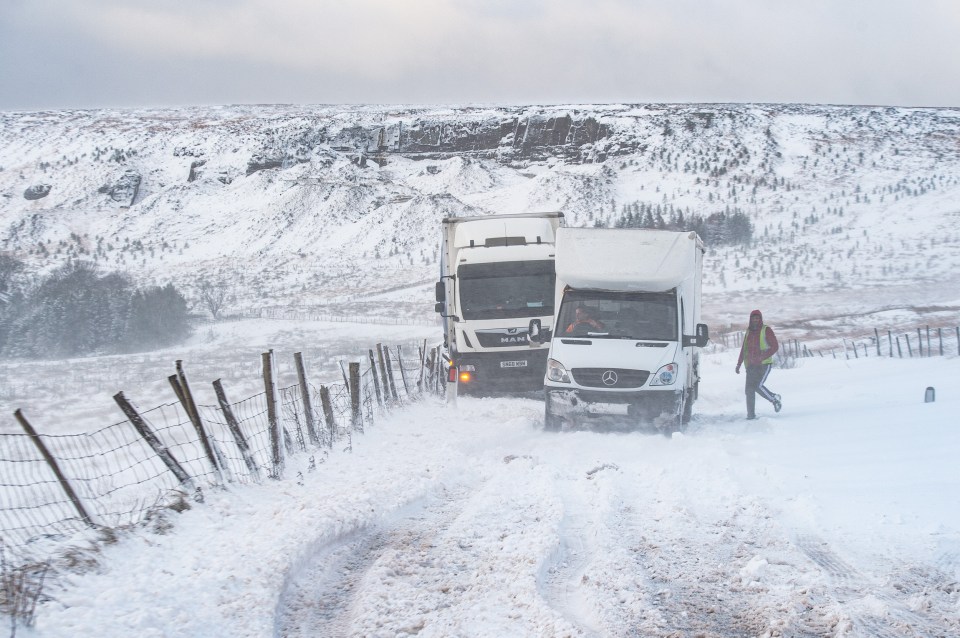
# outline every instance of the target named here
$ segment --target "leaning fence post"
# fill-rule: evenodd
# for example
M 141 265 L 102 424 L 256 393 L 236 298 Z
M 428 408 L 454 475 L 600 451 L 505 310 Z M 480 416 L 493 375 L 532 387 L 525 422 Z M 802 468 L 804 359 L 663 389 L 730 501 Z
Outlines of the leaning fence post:
M 300 388 L 308 434 L 311 442 L 315 445 L 319 445 L 319 439 L 315 427 L 314 418 L 308 385 L 306 379 L 305 367 L 303 362 L 302 353 L 296 352 L 294 356 Z
M 390 403 L 392 387 L 388 375 L 382 344 L 378 343 L 376 345 L 381 376 L 383 383 L 383 389 L 385 398 L 387 403 Z M 394 401 L 397 399 L 395 391 L 392 394 L 392 398 Z
M 397 360 L 401 375 L 401 379 L 404 387 L 405 393 L 408 399 L 410 398 L 410 392 L 405 372 L 403 365 L 402 356 L 401 346 L 397 345 Z
M 85 509 L 82 503 L 61 471 L 55 459 L 46 447 L 38 434 L 24 416 L 21 410 L 17 409 L 14 414 L 16 418 L 29 437 L 34 443 L 45 460 L 50 467 L 67 496 L 71 501 L 80 516 L 88 526 L 94 527 L 95 523 Z
M 387 380 L 389 384 L 391 394 L 395 402 L 399 402 L 399 397 L 397 391 L 392 369 L 391 358 L 389 348 L 385 347 L 383 350 L 387 373 Z
M 894 357 L 893 348 L 893 344 L 891 332 L 892 331 L 888 330 L 888 338 L 889 352 L 891 353 L 888 355 L 892 358 Z
M 351 424 L 352 428 L 362 431 L 361 407 L 360 396 L 360 362 L 349 362 L 349 374 L 350 382 L 349 387 L 351 402 Z
M 372 349 L 368 349 L 371 375 L 373 379 L 376 397 L 377 399 L 378 405 L 383 406 L 383 398 L 381 392 L 380 384 L 376 367 L 373 351 Z
M 234 438 L 246 465 L 251 474 L 259 481 L 259 468 L 253 458 L 247 441 L 227 399 L 220 379 L 213 381 L 213 386 L 222 412 L 223 412 L 228 427 Z
M 923 346 L 921 329 L 918 326 L 917 330 L 918 342 L 918 356 L 923 358 Z
M 881 356 L 880 341 L 879 333 L 877 328 L 875 328 L 875 334 L 876 344 L 877 356 L 879 357 Z
M 118 392 L 113 398 L 135 429 L 176 477 L 180 483 L 189 489 L 193 489 L 193 480 L 175 459 L 169 450 L 152 431 L 143 419 L 124 396 L 123 392 Z
M 959 325 L 956 329 L 957 344 L 958 356 L 960 356 L 960 327 Z
M 183 369 L 181 360 L 176 360 L 176 366 L 177 374 L 167 377 L 194 428 L 206 456 L 221 483 L 224 479 L 224 471 L 213 445 L 204 428 L 194 401 Z
M 284 462 L 282 441 L 279 422 L 277 415 L 275 388 L 273 379 L 272 358 L 272 351 L 262 354 L 262 361 L 264 384 L 266 397 L 268 421 L 270 434 L 273 471 L 272 478 L 279 479 L 282 474 Z
M 905 334 L 904 336 L 908 351 L 910 357 L 912 358 L 912 348 L 910 342 L 910 338 L 909 334 Z
M 902 350 L 900 340 L 900 336 L 898 335 L 897 339 L 896 337 L 897 350 L 899 358 L 903 358 L 902 354 Z
M 420 348 L 420 367 L 419 378 L 417 384 L 419 392 L 423 394 L 426 384 L 425 371 L 427 352 L 427 340 L 424 339 L 422 348 Z
M 329 434 L 329 447 L 332 447 L 335 434 L 337 427 L 329 391 L 326 386 L 320 386 L 320 392 L 321 404 Z

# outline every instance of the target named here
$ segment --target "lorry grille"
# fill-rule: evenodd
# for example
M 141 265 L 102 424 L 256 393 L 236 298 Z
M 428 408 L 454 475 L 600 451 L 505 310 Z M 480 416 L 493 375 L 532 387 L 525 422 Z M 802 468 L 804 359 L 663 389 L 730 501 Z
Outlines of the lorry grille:
M 491 348 L 528 346 L 527 334 L 528 328 L 513 328 L 511 329 L 476 330 L 475 334 L 482 348 Z
M 573 377 L 577 384 L 584 387 L 609 388 L 638 388 L 644 385 L 650 375 L 649 371 L 617 368 L 573 368 L 572 373 Z M 616 379 L 614 383 L 609 383 L 614 374 Z

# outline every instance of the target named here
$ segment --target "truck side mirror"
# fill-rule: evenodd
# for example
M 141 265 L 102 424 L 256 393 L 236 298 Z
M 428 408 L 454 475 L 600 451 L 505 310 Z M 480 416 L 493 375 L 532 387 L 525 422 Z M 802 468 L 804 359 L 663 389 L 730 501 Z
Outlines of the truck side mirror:
M 441 303 L 445 302 L 445 282 L 441 280 L 435 283 L 435 301 Z
M 696 331 L 697 347 L 705 347 L 709 340 L 709 330 L 707 325 L 702 323 L 697 325 Z
M 530 344 L 535 344 L 540 343 L 542 326 L 540 319 L 531 319 L 528 328 L 527 339 Z
M 709 332 L 707 324 L 701 324 L 696 325 L 696 333 L 694 336 L 684 335 L 683 340 L 683 347 L 689 347 L 693 346 L 700 347 L 705 347 L 709 340 Z
M 444 303 L 440 302 L 439 302 L 435 304 L 435 312 L 438 313 L 442 314 L 444 310 Z
M 532 345 L 545 343 L 551 340 L 552 336 L 552 330 L 543 328 L 540 319 L 531 319 L 528 329 L 527 338 L 528 342 Z

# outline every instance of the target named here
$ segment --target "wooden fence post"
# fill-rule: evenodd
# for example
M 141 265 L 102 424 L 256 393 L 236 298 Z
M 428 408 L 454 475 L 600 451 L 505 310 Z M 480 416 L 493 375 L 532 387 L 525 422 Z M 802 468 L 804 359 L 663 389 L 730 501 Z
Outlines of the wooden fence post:
M 890 330 L 888 330 L 888 342 L 890 355 L 888 355 L 892 358 L 894 357 L 893 348 L 892 335 Z
M 897 350 L 899 358 L 903 359 L 900 340 L 900 336 L 898 335 L 897 339 L 896 337 Z
M 16 409 L 14 415 L 28 436 L 35 445 L 53 472 L 65 493 L 72 503 L 78 514 L 88 526 L 95 527 L 95 524 L 59 467 L 55 459 L 46 447 L 39 435 L 25 417 L 20 409 Z
M 360 398 L 361 393 L 360 382 L 360 362 L 349 362 L 350 385 L 349 386 L 351 402 L 351 424 L 352 428 L 362 431 L 362 424 Z
M 262 354 L 263 375 L 267 406 L 267 411 L 271 445 L 271 457 L 273 468 L 272 478 L 279 479 L 282 475 L 284 462 L 282 441 L 276 403 L 275 388 L 273 379 L 272 358 L 272 351 Z
M 425 372 L 427 352 L 427 340 L 424 338 L 422 348 L 420 348 L 420 369 L 418 382 L 417 384 L 419 390 L 422 394 L 425 390 L 426 384 Z
M 919 357 L 923 357 L 923 345 L 922 340 L 921 329 L 917 327 L 918 345 L 918 355 Z
M 310 440 L 314 445 L 319 446 L 320 442 L 315 428 L 315 424 L 308 383 L 307 383 L 302 353 L 296 352 L 294 356 L 304 411 L 308 436 Z
M 227 399 L 220 379 L 216 379 L 213 383 L 218 402 L 225 419 L 228 427 L 234 438 L 246 465 L 251 474 L 259 481 L 259 468 L 253 458 L 247 441 Z
M 875 334 L 876 344 L 877 356 L 879 357 L 881 356 L 880 341 L 879 333 L 877 328 L 875 328 Z
M 930 336 L 930 329 L 929 325 L 926 326 L 927 348 L 927 357 L 932 356 L 931 340 Z
M 909 355 L 912 359 L 913 354 L 912 353 L 912 347 L 911 347 L 909 334 L 905 334 L 904 336 L 906 343 Z
M 368 353 L 369 355 L 370 369 L 374 384 L 375 392 L 378 404 L 382 407 L 383 405 L 383 398 L 381 393 L 380 382 L 379 382 L 373 350 L 369 348 Z
M 334 437 L 337 427 L 329 391 L 326 386 L 320 386 L 320 392 L 321 404 L 327 428 L 329 432 L 329 437 L 328 446 L 332 447 Z
M 184 372 L 181 360 L 176 360 L 176 366 L 177 374 L 167 378 L 172 387 L 194 428 L 205 454 L 220 482 L 224 482 L 224 469 L 212 442 L 206 432 L 201 420 Z
M 942 334 L 942 328 L 938 327 L 937 329 L 939 345 L 939 355 L 942 356 L 944 355 L 943 339 Z
M 410 391 L 405 372 L 403 365 L 402 356 L 401 346 L 397 345 L 397 360 L 401 375 L 401 379 L 404 387 L 405 393 L 408 398 L 410 397 Z
M 383 350 L 387 373 L 387 380 L 389 384 L 391 394 L 395 402 L 399 402 L 399 397 L 397 392 L 392 369 L 390 353 L 389 349 L 386 346 Z
M 387 370 L 384 354 L 384 349 L 380 343 L 376 343 L 376 347 L 378 354 L 379 365 L 383 384 L 383 391 L 387 403 L 390 403 L 391 398 L 395 401 L 397 399 L 395 391 L 393 392 L 391 397 L 391 391 L 392 387 L 389 380 Z
M 135 429 L 176 477 L 180 483 L 189 489 L 193 489 L 193 480 L 176 460 L 168 449 L 152 431 L 143 419 L 124 396 L 123 392 L 118 392 L 113 398 Z

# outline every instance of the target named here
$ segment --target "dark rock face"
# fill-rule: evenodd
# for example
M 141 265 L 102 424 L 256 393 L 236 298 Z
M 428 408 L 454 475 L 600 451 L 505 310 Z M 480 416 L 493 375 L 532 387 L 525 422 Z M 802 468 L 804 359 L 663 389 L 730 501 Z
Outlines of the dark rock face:
M 481 120 L 442 121 L 418 118 L 381 127 L 367 128 L 356 126 L 341 130 L 330 143 L 334 149 L 361 151 L 370 154 L 390 154 L 430 156 L 477 154 L 497 156 L 503 159 L 540 159 L 552 155 L 562 155 L 572 161 L 585 161 L 587 157 L 584 147 L 610 135 L 610 131 L 593 117 L 566 114 L 561 116 L 493 117 Z
M 140 174 L 133 170 L 128 170 L 112 185 L 99 188 L 99 192 L 106 192 L 112 200 L 127 205 L 133 205 L 139 190 L 142 179 Z
M 265 157 L 261 155 L 255 155 L 250 158 L 247 166 L 246 175 L 248 176 L 259 171 L 283 167 L 283 159 Z
M 206 159 L 202 160 L 195 160 L 191 163 L 190 170 L 188 176 L 188 182 L 193 182 L 199 177 L 200 173 L 198 169 L 206 164 Z
M 26 200 L 38 200 L 47 196 L 51 190 L 51 186 L 47 184 L 37 184 L 29 187 L 25 190 L 23 195 Z

